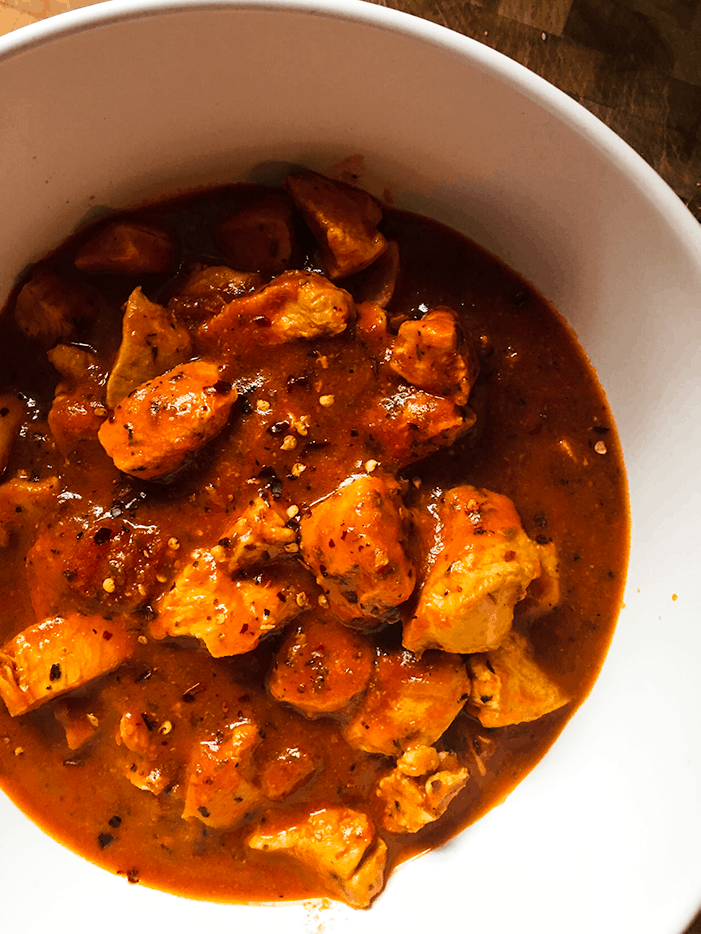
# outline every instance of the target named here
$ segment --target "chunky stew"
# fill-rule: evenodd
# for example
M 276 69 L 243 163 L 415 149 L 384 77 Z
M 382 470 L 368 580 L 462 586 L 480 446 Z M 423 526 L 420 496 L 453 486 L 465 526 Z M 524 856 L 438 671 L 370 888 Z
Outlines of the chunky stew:
M 427 219 L 393 209 L 345 181 L 299 170 L 279 188 L 240 185 L 199 192 L 108 217 L 86 228 L 28 271 L 7 303 L 0 325 L 0 548 L 0 780 L 6 792 L 50 833 L 88 858 L 130 880 L 188 895 L 236 902 L 329 895 L 356 907 L 368 907 L 397 863 L 448 838 L 497 803 L 541 757 L 588 691 L 600 667 L 620 605 L 628 540 L 626 485 L 615 427 L 594 373 L 561 317 L 525 281 L 462 236 Z

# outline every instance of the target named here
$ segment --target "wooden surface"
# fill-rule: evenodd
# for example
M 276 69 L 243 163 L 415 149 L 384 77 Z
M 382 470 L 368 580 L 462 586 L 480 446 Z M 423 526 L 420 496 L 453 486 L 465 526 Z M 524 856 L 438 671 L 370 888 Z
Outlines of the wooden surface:
M 701 0 L 470 0 L 372 0 L 379 4 L 426 18 L 489 45 L 547 79 L 591 111 L 638 151 L 675 191 L 697 219 L 701 220 Z M 95 0 L 0 0 L 0 35 L 67 10 L 89 5 Z M 701 934 L 701 913 L 686 933 Z

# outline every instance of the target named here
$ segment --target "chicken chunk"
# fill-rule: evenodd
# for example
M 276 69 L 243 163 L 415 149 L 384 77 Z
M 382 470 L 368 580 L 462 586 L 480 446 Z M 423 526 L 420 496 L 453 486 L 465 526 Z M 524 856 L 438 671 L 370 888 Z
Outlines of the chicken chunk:
M 158 585 L 157 576 L 162 570 L 161 563 L 166 553 L 167 543 L 158 526 L 136 524 L 122 517 L 113 518 L 108 514 L 95 518 L 90 514 L 53 521 L 42 529 L 27 554 L 27 578 L 33 607 L 37 618 L 59 614 L 67 605 L 93 611 L 97 605 L 107 610 L 123 612 L 132 611 L 143 605 Z
M 429 651 L 420 659 L 406 650 L 379 655 L 376 661 L 373 677 L 359 707 L 344 728 L 344 737 L 351 746 L 367 752 L 395 756 L 399 756 L 413 744 L 431 745 L 439 739 L 461 710 L 470 693 L 470 679 L 460 656 Z
M 103 404 L 103 375 L 92 352 L 72 345 L 59 344 L 47 353 L 49 360 L 62 378 L 56 389 L 48 419 L 49 428 L 57 447 L 63 456 L 68 458 L 80 441 L 94 441 L 107 411 Z
M 177 323 L 163 307 L 150 301 L 138 286 L 131 294 L 126 304 L 122 324 L 122 338 L 118 354 L 109 376 L 106 388 L 106 402 L 108 407 L 113 408 L 133 390 L 187 360 L 192 346 L 189 331 L 181 324 Z
M 158 796 L 172 783 L 176 770 L 173 763 L 169 761 L 167 743 L 159 731 L 157 721 L 147 714 L 134 711 L 127 711 L 121 716 L 117 738 L 117 743 L 124 746 L 131 754 L 128 758 L 124 774 L 135 787 Z
M 24 419 L 26 408 L 24 402 L 18 397 L 17 393 L 0 394 L 0 477 L 5 471 L 9 463 L 17 434 Z
M 180 573 L 169 590 L 157 604 L 158 615 L 150 624 L 151 635 L 155 638 L 190 636 L 201 640 L 212 656 L 219 657 L 243 654 L 255 648 L 262 638 L 283 626 L 301 610 L 290 588 L 275 581 L 265 582 L 231 577 L 225 566 L 220 566 L 211 552 L 200 548 L 193 553 L 193 560 Z
M 339 896 L 351 906 L 360 908 L 368 906 L 372 899 L 382 890 L 387 851 L 386 844 L 375 833 L 374 825 L 366 814 L 343 807 L 328 807 L 311 813 L 292 824 L 274 824 L 270 822 L 260 826 L 248 839 L 248 844 L 252 849 L 271 852 L 278 851 L 286 852 L 312 870 L 329 891 Z
M 263 283 L 262 277 L 255 273 L 237 271 L 227 266 L 204 266 L 197 264 L 191 270 L 183 281 L 179 282 L 167 305 L 168 310 L 178 319 L 206 320 L 219 313 L 223 307 L 235 298 L 262 287 Z
M 431 746 L 419 746 L 411 748 L 397 760 L 396 768 L 379 781 L 376 793 L 386 803 L 382 826 L 392 833 L 415 833 L 427 824 L 436 820 L 444 814 L 450 803 L 465 786 L 468 778 L 468 770 L 461 766 L 456 755 L 444 752 L 439 753 Z
M 281 801 L 288 797 L 304 785 L 317 769 L 317 764 L 313 755 L 308 751 L 297 746 L 289 746 L 277 752 L 274 756 L 265 758 L 259 768 L 259 776 L 262 790 L 266 798 L 273 801 Z
M 371 265 L 387 249 L 387 241 L 376 228 L 382 217 L 382 211 L 377 201 L 367 193 L 341 182 L 333 181 L 309 170 L 288 175 L 284 183 L 319 244 L 325 268 L 332 279 L 341 278 L 360 271 Z
M 226 355 L 227 350 L 234 349 L 243 340 L 246 332 L 254 333 L 256 345 L 278 344 L 296 340 L 335 336 L 343 332 L 355 313 L 355 305 L 350 294 L 316 273 L 303 271 L 293 271 L 277 277 L 261 290 L 234 299 L 216 316 L 201 326 L 199 334 L 200 342 L 210 351 Z
M 235 725 L 225 733 L 221 732 L 202 741 L 196 746 L 188 767 L 184 810 L 181 815 L 185 819 L 195 818 L 210 827 L 224 829 L 234 828 L 263 798 L 262 792 L 255 782 L 255 768 L 254 753 L 261 740 L 260 730 L 253 722 L 246 721 Z
M 541 574 L 531 582 L 523 600 L 516 605 L 515 614 L 522 623 L 532 621 L 548 613 L 556 607 L 560 602 L 562 595 L 559 558 L 555 544 L 552 542 L 538 546 L 541 569 Z
M 65 698 L 56 702 L 53 708 L 54 716 L 64 729 L 66 737 L 66 743 L 71 751 L 75 751 L 81 748 L 97 733 L 99 726 L 99 719 L 93 711 L 92 702 L 84 698 Z
M 115 221 L 102 227 L 82 244 L 75 257 L 75 266 L 83 272 L 134 275 L 167 272 L 175 263 L 175 247 L 172 237 L 163 229 L 154 225 L 136 221 Z
M 505 496 L 465 485 L 453 489 L 442 495 L 438 503 L 440 550 L 420 590 L 415 614 L 404 626 L 403 645 L 418 654 L 429 648 L 440 648 L 447 652 L 462 653 L 483 652 L 498 646 L 512 626 L 515 604 L 525 596 L 527 587 L 541 572 L 538 546 L 525 533 L 513 503 Z
M 269 561 L 285 555 L 286 546 L 293 546 L 296 540 L 296 535 L 293 529 L 287 527 L 287 517 L 280 508 L 267 502 L 263 497 L 257 497 L 243 512 L 224 535 L 218 544 L 224 549 L 231 571 L 248 567 L 262 561 Z
M 477 717 L 486 729 L 533 721 L 564 706 L 571 700 L 537 663 L 527 639 L 522 633 L 512 630 L 504 639 L 499 647 L 485 654 L 474 654 L 467 661 L 473 676 L 472 688 L 467 707 L 470 713 Z
M 477 358 L 460 338 L 456 314 L 452 309 L 441 306 L 429 311 L 420 321 L 406 321 L 400 327 L 392 348 L 389 366 L 407 383 L 432 394 L 451 398 L 457 405 L 464 405 L 467 401 L 472 386 L 477 376 Z
M 136 635 L 129 632 L 124 623 L 116 619 L 108 620 L 99 615 L 85 616 L 74 613 L 63 617 L 55 617 L 30 626 L 5 644 L 0 651 L 0 694 L 11 716 L 20 715 L 65 692 L 83 686 L 99 676 L 115 669 L 130 657 L 136 646 Z
M 288 197 L 282 192 L 271 192 L 253 203 L 239 210 L 218 227 L 217 235 L 225 257 L 236 269 L 258 272 L 266 276 L 276 275 L 289 267 L 294 245 L 293 207 Z
M 338 491 L 315 505 L 300 523 L 302 555 L 324 590 L 334 613 L 344 622 L 358 626 L 372 626 L 382 622 L 394 622 L 398 617 L 397 607 L 411 596 L 415 582 L 414 570 L 407 554 L 405 545 L 408 533 L 408 513 L 402 502 L 400 484 L 392 477 L 374 474 L 360 476 L 343 485 Z
M 157 479 L 173 473 L 183 466 L 188 459 L 221 431 L 227 421 L 238 392 L 229 383 L 220 379 L 217 364 L 197 360 L 179 366 L 139 387 L 117 405 L 113 415 L 103 423 L 98 435 L 102 445 L 119 470 L 142 479 Z
M 54 504 L 61 489 L 58 479 L 54 477 L 39 481 L 29 480 L 17 477 L 0 484 L 0 548 L 5 547 L 9 544 L 12 533 L 21 528 L 35 530 L 44 513 Z
M 374 650 L 371 642 L 361 634 L 351 630 L 332 619 L 326 619 L 318 614 L 307 614 L 298 626 L 288 634 L 276 654 L 268 684 L 269 691 L 277 701 L 290 704 L 309 717 L 342 711 L 366 688 L 373 671 Z
M 81 284 L 73 282 L 59 275 L 47 267 L 38 266 L 18 294 L 14 311 L 15 319 L 22 333 L 46 347 L 52 347 L 58 342 L 72 339 L 80 323 L 94 318 L 100 309 L 101 301 L 98 295 Z
M 386 467 L 401 467 L 420 459 L 440 448 L 450 446 L 476 422 L 476 415 L 468 408 L 462 410 L 450 399 L 432 395 L 421 390 L 400 388 L 394 395 L 382 399 L 366 413 L 363 420 L 366 426 L 370 442 L 377 448 L 378 456 Z

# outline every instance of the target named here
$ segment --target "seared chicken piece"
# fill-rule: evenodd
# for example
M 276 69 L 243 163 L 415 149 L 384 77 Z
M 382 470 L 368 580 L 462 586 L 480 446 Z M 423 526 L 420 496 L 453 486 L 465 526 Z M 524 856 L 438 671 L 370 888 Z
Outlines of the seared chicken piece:
M 201 326 L 199 334 L 200 342 L 211 351 L 225 355 L 229 349 L 234 351 L 243 331 L 253 333 L 257 345 L 273 345 L 296 340 L 335 336 L 343 332 L 356 312 L 352 296 L 315 272 L 295 271 L 280 275 L 260 290 L 234 299 L 216 316 Z
M 374 301 L 365 301 L 358 304 L 356 310 L 356 320 L 355 331 L 357 339 L 373 350 L 378 357 L 383 358 L 387 354 L 391 339 L 387 325 L 387 316 L 383 307 Z
M 201 741 L 195 748 L 189 764 L 186 783 L 185 805 L 182 814 L 183 819 L 196 818 L 211 828 L 232 829 L 262 800 L 262 792 L 254 782 L 255 772 L 254 752 L 261 740 L 260 730 L 253 722 L 247 721 L 234 725 L 227 734 L 220 733 Z
M 107 610 L 123 612 L 132 611 L 145 603 L 158 585 L 157 579 L 166 550 L 166 541 L 158 527 L 136 524 L 122 517 L 116 518 L 104 515 L 96 520 L 88 515 L 53 522 L 42 529 L 27 554 L 27 578 L 32 604 L 37 618 L 56 615 L 69 606 L 87 610 L 99 605 Z
M 414 571 L 405 549 L 408 531 L 408 514 L 402 502 L 400 484 L 389 476 L 374 474 L 360 476 L 346 483 L 335 493 L 313 506 L 300 523 L 302 555 L 327 595 L 332 610 L 344 622 L 359 626 L 374 626 L 381 622 L 392 622 L 398 618 L 397 607 L 411 596 L 415 582 Z
M 367 638 L 333 620 L 309 612 L 299 625 L 289 632 L 277 653 L 268 682 L 269 691 L 277 701 L 290 704 L 309 717 L 342 711 L 366 688 L 373 671 L 374 647 Z
M 499 645 L 511 627 L 516 603 L 525 596 L 527 587 L 541 572 L 539 548 L 525 533 L 513 503 L 506 496 L 465 485 L 453 489 L 442 495 L 438 502 L 439 527 L 437 531 L 440 550 L 421 588 L 415 614 L 404 626 L 403 645 L 418 654 L 429 648 L 440 648 L 447 652 L 464 653 L 484 652 Z
M 124 622 L 116 619 L 108 620 L 99 615 L 85 616 L 75 613 L 39 622 L 27 628 L 0 648 L 0 695 L 12 717 L 22 714 L 70 690 L 83 686 L 99 676 L 115 669 L 131 656 L 136 646 L 136 636 L 126 629 Z
M 158 723 L 146 714 L 127 711 L 122 715 L 117 736 L 117 743 L 124 746 L 131 753 L 124 774 L 134 786 L 158 796 L 171 784 L 175 773 L 172 763 L 163 762 L 167 755 L 167 741 L 164 748 L 163 736 L 158 732 Z
M 4 548 L 9 544 L 12 533 L 20 528 L 35 529 L 43 515 L 54 503 L 61 490 L 58 479 L 54 477 L 39 481 L 27 480 L 17 477 L 0 484 L 0 547 Z
M 262 638 L 283 626 L 300 611 L 295 594 L 288 586 L 277 581 L 265 582 L 249 579 L 232 578 L 225 566 L 219 565 L 210 551 L 200 549 L 193 552 L 192 561 L 179 574 L 172 585 L 157 604 L 158 615 L 150 624 L 151 635 L 155 638 L 190 636 L 201 640 L 212 656 L 219 657 L 243 654 L 254 649 Z
M 92 352 L 70 345 L 60 344 L 47 352 L 48 359 L 62 378 L 57 386 L 48 419 L 49 428 L 57 447 L 63 456 L 67 459 L 80 441 L 97 440 L 97 433 L 106 413 L 103 403 L 103 375 Z
M 179 282 L 167 305 L 168 309 L 179 319 L 183 318 L 203 320 L 210 318 L 219 313 L 227 303 L 240 296 L 259 288 L 263 285 L 263 278 L 256 273 L 236 271 L 227 266 L 204 266 L 197 264 L 189 273 L 183 281 Z
M 34 339 L 46 347 L 51 347 L 60 341 L 66 341 L 73 337 L 80 322 L 92 319 L 97 315 L 101 302 L 100 297 L 82 285 L 70 281 L 60 276 L 47 267 L 38 266 L 18 294 L 14 309 L 15 319 L 21 331 L 28 337 Z
M 297 746 L 289 746 L 279 751 L 276 755 L 264 759 L 259 767 L 259 776 L 261 787 L 266 798 L 273 801 L 281 801 L 288 797 L 305 784 L 316 770 L 317 764 L 313 756 L 307 751 Z
M 330 892 L 339 895 L 352 907 L 365 908 L 382 888 L 387 849 L 385 843 L 375 835 L 374 825 L 366 814 L 343 807 L 327 807 L 310 814 L 293 823 L 274 822 L 270 820 L 249 837 L 248 844 L 253 850 L 286 852 L 314 871 Z
M 4 473 L 9 463 L 16 437 L 25 415 L 25 404 L 16 393 L 0 394 L 0 476 Z
M 175 472 L 197 451 L 223 429 L 238 393 L 228 382 L 220 380 L 218 365 L 209 362 L 197 360 L 179 366 L 139 387 L 117 405 L 112 416 L 99 429 L 99 440 L 117 468 L 141 479 L 157 479 Z
M 303 171 L 288 176 L 284 183 L 319 244 L 324 265 L 330 278 L 341 278 L 365 269 L 385 251 L 387 242 L 382 234 L 377 231 L 377 226 L 383 215 L 377 200 L 365 192 L 340 182 L 334 181 L 310 171 Z
M 150 301 L 138 286 L 131 294 L 126 304 L 122 324 L 122 339 L 117 357 L 108 378 L 106 390 L 106 402 L 108 407 L 113 408 L 126 396 L 139 386 L 171 369 L 188 358 L 191 347 L 190 333 L 182 324 L 177 323 L 163 307 Z
M 432 395 L 421 390 L 400 388 L 393 396 L 383 398 L 365 414 L 364 421 L 370 440 L 377 448 L 379 457 L 385 466 L 398 468 L 422 458 L 440 448 L 450 446 L 476 422 L 476 415 L 468 408 L 462 410 L 450 399 Z
M 219 545 L 223 548 L 229 562 L 229 567 L 232 571 L 248 567 L 260 561 L 269 561 L 284 555 L 286 547 L 293 546 L 296 540 L 296 533 L 286 525 L 287 518 L 281 508 L 268 503 L 265 499 L 260 497 L 252 501 L 221 539 Z
M 54 716 L 65 730 L 66 742 L 70 750 L 75 751 L 79 749 L 95 735 L 99 727 L 99 718 L 94 714 L 91 702 L 84 698 L 65 698 L 56 702 L 53 707 Z
M 429 311 L 420 321 L 406 321 L 400 327 L 391 351 L 390 366 L 405 382 L 434 395 L 448 397 L 459 405 L 464 405 L 467 401 L 472 386 L 478 375 L 477 358 L 460 338 L 456 314 L 451 308 L 441 306 Z
M 427 824 L 441 817 L 455 796 L 465 787 L 468 777 L 468 770 L 461 766 L 455 753 L 439 752 L 432 746 L 413 746 L 398 759 L 396 768 L 379 781 L 376 793 L 385 803 L 385 811 L 382 826 L 392 833 L 415 833 Z
M 175 247 L 171 236 L 164 230 L 157 226 L 136 221 L 116 221 L 101 228 L 89 238 L 79 249 L 75 258 L 75 266 L 83 272 L 96 273 L 110 273 L 134 275 L 166 272 L 175 264 Z
M 293 205 L 283 192 L 271 192 L 250 205 L 239 210 L 218 227 L 217 234 L 222 250 L 228 262 L 237 269 L 258 272 L 266 276 L 272 276 L 280 273 L 289 266 L 293 249 Z
M 534 579 L 529 586 L 525 598 L 516 605 L 515 614 L 521 622 L 530 622 L 546 614 L 552 610 L 560 603 L 562 592 L 560 573 L 559 559 L 555 543 L 551 543 L 538 546 L 541 569 L 541 575 Z
M 504 639 L 499 647 L 485 654 L 474 654 L 467 660 L 473 676 L 472 689 L 467 707 L 470 713 L 477 717 L 485 728 L 493 728 L 535 720 L 567 704 L 571 700 L 550 677 L 538 666 L 526 636 L 513 629 Z
M 351 746 L 367 752 L 395 756 L 399 756 L 412 745 L 433 745 L 450 725 L 462 708 L 470 693 L 470 679 L 460 656 L 434 652 L 425 653 L 421 660 L 406 650 L 379 655 L 376 661 L 373 677 L 358 709 L 344 728 L 344 737 Z

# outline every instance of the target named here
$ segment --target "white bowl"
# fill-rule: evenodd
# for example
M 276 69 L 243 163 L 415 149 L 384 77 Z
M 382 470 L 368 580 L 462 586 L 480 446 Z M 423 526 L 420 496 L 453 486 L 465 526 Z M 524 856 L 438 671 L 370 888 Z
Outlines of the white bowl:
M 446 924 L 497 934 L 679 934 L 701 902 L 701 629 L 698 610 L 701 420 L 700 338 L 701 232 L 692 217 L 653 171 L 603 125 L 546 82 L 484 46 L 421 20 L 360 2 L 208 2 L 108 2 L 32 26 L 0 39 L 0 295 L 5 296 L 19 270 L 70 232 L 96 204 L 116 206 L 181 185 L 245 177 L 251 167 L 280 160 L 320 167 L 361 152 L 371 172 L 390 183 L 398 205 L 422 212 L 463 230 L 524 274 L 566 315 L 599 372 L 620 430 L 630 483 L 634 535 L 624 611 L 599 682 L 551 752 L 505 803 L 445 847 L 399 868 L 370 912 L 309 906 L 247 907 L 196 903 L 132 885 L 91 865 L 47 838 L 6 800 L 0 801 L 0 880 L 2 929 L 28 932 L 229 931 L 250 925 L 261 931 L 422 931 Z

